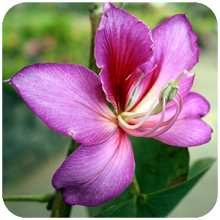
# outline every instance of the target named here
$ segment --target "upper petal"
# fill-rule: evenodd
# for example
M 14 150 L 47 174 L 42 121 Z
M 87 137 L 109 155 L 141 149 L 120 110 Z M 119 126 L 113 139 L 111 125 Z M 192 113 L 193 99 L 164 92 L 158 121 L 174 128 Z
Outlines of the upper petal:
M 50 127 L 56 131 L 73 137 L 77 142 L 89 144 L 99 143 L 107 139 L 110 135 L 114 133 L 117 127 L 114 115 L 109 108 L 106 102 L 104 93 L 102 90 L 100 78 L 92 71 L 82 66 L 70 64 L 37 64 L 26 67 L 19 72 L 7 81 L 16 89 L 19 94 L 32 110 Z
M 146 96 L 150 99 L 152 97 L 156 97 L 164 86 L 172 79 L 177 79 L 180 74 L 185 70 L 190 71 L 193 67 L 198 61 L 199 57 L 199 48 L 196 42 L 197 38 L 196 34 L 192 31 L 192 27 L 190 23 L 185 14 L 179 14 L 173 16 L 162 23 L 152 30 L 152 36 L 154 43 L 153 48 L 155 54 L 154 58 L 149 62 L 141 66 L 141 68 L 145 74 L 146 74 L 153 69 L 152 75 L 150 79 L 151 81 L 150 85 L 145 91 L 141 86 L 136 90 L 140 89 L 141 97 L 138 98 L 141 99 Z M 182 78 L 179 85 L 181 91 L 181 83 L 185 81 Z
M 112 103 L 117 113 L 119 107 L 122 112 L 125 109 L 129 99 L 130 90 L 135 88 L 130 85 L 136 85 L 142 74 L 142 71 L 135 71 L 135 69 L 144 63 L 152 60 L 153 52 L 151 48 L 152 42 L 150 30 L 146 24 L 137 18 L 121 9 L 116 7 L 110 3 L 106 3 L 104 6 L 104 11 L 101 22 L 96 34 L 95 43 L 96 46 L 95 51 L 95 55 L 98 67 L 102 67 L 101 76 L 104 91 L 107 95 L 107 99 Z
M 119 129 L 106 141 L 97 145 L 82 145 L 72 154 L 67 158 L 56 172 L 52 180 L 53 185 L 56 189 L 61 190 L 65 201 L 70 204 L 73 205 L 95 206 L 110 200 L 121 194 L 131 182 L 133 177 L 135 166 L 132 146 L 128 136 L 120 129 Z

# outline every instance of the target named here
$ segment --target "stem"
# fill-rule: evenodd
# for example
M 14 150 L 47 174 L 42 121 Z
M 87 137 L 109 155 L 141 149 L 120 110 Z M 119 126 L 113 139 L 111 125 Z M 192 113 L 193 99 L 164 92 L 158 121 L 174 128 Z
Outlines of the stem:
M 71 210 L 72 206 L 64 201 L 63 197 L 61 193 L 61 191 L 56 190 L 53 199 L 50 200 L 47 207 L 48 210 L 52 209 L 51 216 L 52 217 L 69 217 L 70 215 Z M 76 142 L 72 139 L 68 150 L 67 157 L 75 151 L 81 144 Z
M 70 215 L 71 209 L 73 207 L 69 204 L 68 204 L 65 202 L 61 193 L 61 191 L 57 191 L 56 189 L 54 199 L 53 198 L 52 208 L 51 217 L 69 217 Z M 49 209 L 51 205 L 49 202 L 47 208 Z
M 53 195 L 51 194 L 41 194 L 37 195 L 27 195 L 11 196 L 7 196 L 3 197 L 3 200 L 6 201 L 31 201 L 42 202 L 46 202 L 50 201 L 53 197 Z
M 135 195 L 140 195 L 140 190 L 136 177 L 135 172 L 132 180 L 132 181 L 130 185 L 131 188 L 130 189 L 132 194 Z
M 137 181 L 135 173 L 134 172 L 134 176 L 131 184 L 130 185 L 131 194 L 132 194 L 135 199 L 136 197 L 135 201 L 138 201 L 140 204 L 144 204 L 145 203 L 147 198 L 146 195 L 142 194 L 141 194 L 138 182 Z
M 90 17 L 92 33 L 91 40 L 90 57 L 90 61 L 89 68 L 94 71 L 94 72 L 98 74 L 100 71 L 100 67 L 99 69 L 96 65 L 96 62 L 94 54 L 95 50 L 95 38 L 96 32 L 99 26 L 101 19 L 101 18 L 103 11 L 101 3 L 99 2 L 100 3 L 95 3 L 91 6 L 89 10 L 90 10 Z

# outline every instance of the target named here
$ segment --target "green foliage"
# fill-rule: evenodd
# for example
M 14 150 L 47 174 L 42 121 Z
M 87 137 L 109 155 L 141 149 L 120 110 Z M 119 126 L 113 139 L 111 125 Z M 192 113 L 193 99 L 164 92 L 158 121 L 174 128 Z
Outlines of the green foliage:
M 110 208 L 95 217 L 134 217 L 135 215 L 135 198 L 133 198 L 127 201 L 116 205 Z
M 49 62 L 64 63 L 71 63 L 80 64 L 88 67 L 89 60 L 90 40 L 91 33 L 89 17 L 89 6 L 93 3 L 22 3 L 14 6 L 6 13 L 3 22 L 3 79 L 9 78 L 24 67 L 36 63 L 45 63 Z M 204 5 L 196 3 L 168 3 L 159 8 L 147 3 L 125 4 L 122 7 L 127 11 L 135 15 L 148 24 L 151 29 L 157 26 L 163 20 L 177 13 L 186 13 L 192 23 L 194 31 L 199 35 L 203 34 L 199 39 L 200 43 L 203 38 L 206 44 L 212 40 L 211 32 L 216 32 L 217 22 L 215 16 L 211 10 Z
M 132 199 L 127 201 L 113 206 L 95 217 L 165 217 L 177 204 L 188 192 L 213 164 L 215 160 L 210 158 L 206 158 L 208 159 L 203 159 L 195 163 L 192 167 L 189 175 L 187 180 L 179 184 L 157 192 L 151 193 L 144 195 L 144 200 L 138 200 L 135 195 Z
M 130 137 L 134 151 L 136 166 L 135 173 L 142 193 L 148 193 L 153 192 L 164 189 L 179 183 L 185 180 L 187 176 L 188 171 L 189 157 L 187 148 L 183 148 L 172 146 L 167 145 L 163 143 L 152 138 L 139 138 L 130 136 Z

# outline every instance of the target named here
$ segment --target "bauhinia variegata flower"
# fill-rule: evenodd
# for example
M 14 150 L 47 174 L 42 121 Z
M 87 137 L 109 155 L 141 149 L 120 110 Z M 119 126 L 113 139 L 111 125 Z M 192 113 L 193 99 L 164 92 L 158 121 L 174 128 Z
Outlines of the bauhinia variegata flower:
M 61 191 L 66 202 L 73 205 L 95 206 L 108 201 L 122 193 L 132 180 L 135 168 L 132 146 L 128 134 L 135 136 L 148 138 L 152 137 L 170 145 L 185 147 L 200 145 L 209 141 L 211 137 L 211 129 L 201 118 L 209 112 L 210 105 L 205 98 L 198 94 L 190 91 L 195 75 L 189 72 L 198 61 L 199 55 L 199 48 L 196 42 L 197 36 L 193 31 L 190 23 L 185 14 L 178 14 L 166 20 L 151 31 L 146 24 L 137 18 L 121 9 L 117 8 L 110 3 L 103 3 L 104 11 L 95 40 L 95 56 L 98 67 L 102 68 L 99 76 L 92 71 L 80 65 L 47 63 L 34 65 L 26 67 L 5 82 L 11 84 L 22 98 L 35 113 L 41 118 L 43 122 L 56 131 L 70 136 L 82 145 L 72 154 L 67 158 L 53 176 L 52 183 L 55 188 Z M 109 108 L 106 99 L 114 106 L 114 112 Z

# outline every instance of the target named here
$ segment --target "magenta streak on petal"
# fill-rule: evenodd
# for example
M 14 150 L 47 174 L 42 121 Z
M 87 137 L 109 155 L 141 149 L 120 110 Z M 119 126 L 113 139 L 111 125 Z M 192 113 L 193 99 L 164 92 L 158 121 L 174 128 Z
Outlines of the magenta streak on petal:
M 151 60 L 153 55 L 153 52 L 151 48 L 152 42 L 150 30 L 147 25 L 137 18 L 121 9 L 116 7 L 110 3 L 104 6 L 105 9 L 99 28 L 96 35 L 95 42 L 96 47 L 95 50 L 95 55 L 98 67 L 103 68 L 100 74 L 103 85 L 103 89 L 107 95 L 107 99 L 112 103 L 117 113 L 120 111 L 124 111 L 129 100 L 131 91 L 138 82 L 142 74 L 142 70 L 135 70 L 142 64 Z
M 121 194 L 131 182 L 133 177 L 135 166 L 132 146 L 128 136 L 119 128 L 108 140 L 97 145 L 82 145 L 72 154 L 67 158 L 56 172 L 52 180 L 53 185 L 56 189 L 61 190 L 65 201 L 70 204 L 73 205 L 95 206 L 108 201 Z
M 105 96 L 102 90 L 100 78 L 92 71 L 80 65 L 66 64 L 53 64 L 36 64 L 35 65 L 26 67 L 11 78 L 9 82 L 33 111 L 51 128 L 56 131 L 73 137 L 77 142 L 87 144 L 93 144 L 102 142 L 109 138 L 114 133 L 117 128 L 116 118 L 108 106 L 106 102 Z

